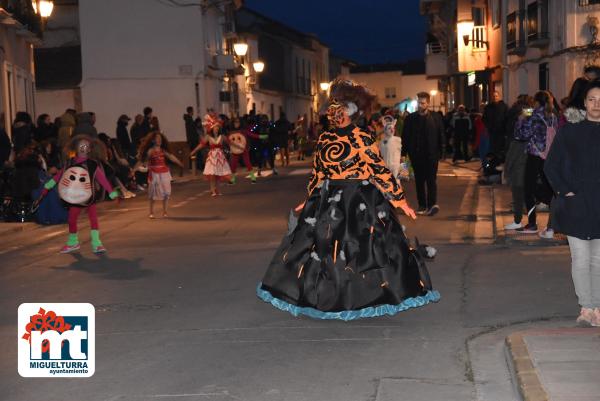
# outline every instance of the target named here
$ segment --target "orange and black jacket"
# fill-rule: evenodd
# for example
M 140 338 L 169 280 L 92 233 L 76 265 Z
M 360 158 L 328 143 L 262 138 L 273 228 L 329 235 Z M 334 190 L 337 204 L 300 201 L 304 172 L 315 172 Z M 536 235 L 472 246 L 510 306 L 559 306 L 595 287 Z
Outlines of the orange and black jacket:
M 338 128 L 331 132 L 325 132 L 320 135 L 315 152 L 313 169 L 308 187 L 309 195 L 327 179 L 345 179 L 368 180 L 379 189 L 394 207 L 399 207 L 405 197 L 403 190 L 391 172 L 385 165 L 380 153 L 379 149 L 371 135 L 362 131 L 353 124 L 343 128 Z

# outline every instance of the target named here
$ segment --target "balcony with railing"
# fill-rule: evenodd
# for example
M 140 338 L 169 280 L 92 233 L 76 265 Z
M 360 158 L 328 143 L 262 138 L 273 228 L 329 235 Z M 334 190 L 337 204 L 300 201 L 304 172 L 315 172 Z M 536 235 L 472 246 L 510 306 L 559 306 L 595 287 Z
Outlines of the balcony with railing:
M 513 12 L 507 15 L 506 22 L 507 26 L 506 31 L 506 47 L 509 55 L 521 55 L 525 54 L 526 50 L 523 26 L 523 11 L 519 11 L 517 12 Z
M 488 49 L 487 30 L 487 26 L 474 26 L 472 32 L 471 38 L 472 42 L 473 52 L 486 52 Z
M 426 44 L 426 75 L 430 77 L 441 76 L 447 75 L 448 71 L 447 61 L 448 59 L 447 49 L 444 43 L 436 42 L 431 42 Z
M 533 47 L 539 47 L 537 48 L 547 47 L 550 43 L 548 30 L 548 0 L 540 0 L 540 1 L 529 4 L 527 8 L 527 40 L 529 45 Z

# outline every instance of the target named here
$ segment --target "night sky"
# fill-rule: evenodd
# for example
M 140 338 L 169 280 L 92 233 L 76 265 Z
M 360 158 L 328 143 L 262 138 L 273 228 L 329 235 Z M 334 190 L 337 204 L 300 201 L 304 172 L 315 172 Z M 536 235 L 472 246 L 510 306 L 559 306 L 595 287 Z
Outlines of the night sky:
M 412 59 L 424 59 L 426 19 L 419 14 L 419 0 L 245 0 L 244 3 L 247 7 L 303 32 L 316 34 L 320 40 L 329 46 L 332 53 L 362 64 L 393 62 L 402 62 Z

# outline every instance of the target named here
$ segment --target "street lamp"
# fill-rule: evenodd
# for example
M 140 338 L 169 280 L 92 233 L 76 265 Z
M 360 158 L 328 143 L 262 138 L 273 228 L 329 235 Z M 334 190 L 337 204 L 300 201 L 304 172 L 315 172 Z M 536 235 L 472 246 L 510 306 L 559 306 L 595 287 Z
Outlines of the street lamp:
M 247 43 L 239 42 L 240 43 L 235 43 L 233 46 L 235 54 L 240 57 L 242 57 L 246 55 L 248 50 L 248 45 Z
M 32 5 L 35 12 L 39 14 L 42 18 L 49 18 L 52 13 L 54 5 L 54 2 L 50 0 L 32 0 Z
M 330 83 L 328 82 L 321 82 L 320 85 L 320 89 L 325 92 L 329 89 L 330 85 Z
M 471 38 L 473 34 L 474 30 L 474 22 L 471 20 L 465 20 L 457 23 L 457 36 L 462 39 L 465 47 L 468 47 L 471 42 L 475 47 L 480 48 L 484 45 L 489 49 L 489 42 L 482 39 L 478 37 L 476 38 Z
M 264 62 L 263 62 L 259 60 L 259 61 L 254 62 L 253 65 L 254 71 L 258 73 L 262 73 L 265 67 L 265 66 Z

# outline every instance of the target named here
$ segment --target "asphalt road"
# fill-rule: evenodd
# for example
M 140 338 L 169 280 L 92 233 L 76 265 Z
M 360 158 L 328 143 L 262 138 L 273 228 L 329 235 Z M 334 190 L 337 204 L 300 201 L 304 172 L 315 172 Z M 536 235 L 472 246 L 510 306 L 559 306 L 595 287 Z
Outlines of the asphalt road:
M 102 205 L 100 224 L 102 239 L 109 253 L 98 258 L 90 250 L 87 227 L 81 229 L 82 252 L 69 255 L 56 254 L 65 239 L 66 227 L 47 227 L 0 236 L 0 387 L 0 399 L 8 401 L 129 400 L 219 400 L 270 401 L 330 400 L 341 401 L 392 400 L 492 400 L 482 393 L 473 361 L 477 359 L 477 369 L 500 369 L 503 361 L 485 354 L 474 355 L 469 341 L 513 325 L 576 316 L 577 304 L 570 277 L 569 258 L 567 248 L 509 248 L 493 245 L 492 205 L 485 188 L 479 188 L 467 169 L 442 168 L 439 180 L 441 212 L 433 218 L 421 217 L 415 223 L 403 218 L 409 235 L 437 248 L 439 254 L 429 266 L 435 288 L 441 292 L 441 302 L 394 316 L 349 322 L 319 321 L 294 317 L 260 301 L 254 292 L 286 228 L 288 210 L 302 200 L 307 179 L 306 165 L 293 167 L 251 185 L 244 179 L 237 186 L 223 188 L 224 197 L 210 198 L 205 181 L 175 184 L 170 218 L 149 220 L 145 196 L 121 203 Z M 24 302 L 90 302 L 96 307 L 96 373 L 87 379 L 24 379 L 17 374 L 17 306 Z M 413 183 L 406 186 L 414 205 Z

